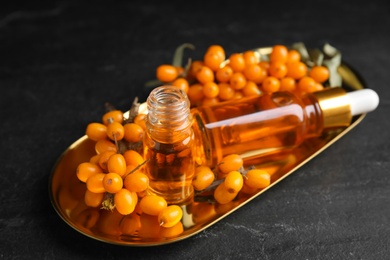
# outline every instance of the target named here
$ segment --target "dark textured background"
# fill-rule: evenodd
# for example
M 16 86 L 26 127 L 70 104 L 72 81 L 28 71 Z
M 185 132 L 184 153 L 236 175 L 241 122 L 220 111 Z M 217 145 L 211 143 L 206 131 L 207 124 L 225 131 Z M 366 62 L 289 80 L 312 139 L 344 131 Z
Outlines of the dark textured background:
M 0 150 L 0 259 L 167 259 L 388 259 L 390 255 L 390 166 L 389 134 L 390 10 L 389 1 L 281 1 L 235 1 L 229 2 L 191 1 L 174 4 L 150 4 L 146 1 L 58 1 L 0 5 Z M 48 194 L 48 178 L 56 159 L 72 142 L 83 135 L 87 123 L 98 120 L 104 111 L 103 103 L 109 101 L 125 111 L 135 96 L 144 101 L 149 91 L 143 87 L 144 82 L 153 78 L 156 65 L 170 62 L 175 47 L 188 41 L 197 47 L 190 55 L 198 58 L 210 44 L 222 44 L 228 53 L 277 44 L 288 44 L 303 41 L 308 47 L 319 48 L 325 43 L 330 43 L 341 51 L 345 60 L 361 73 L 368 86 L 380 93 L 381 103 L 377 110 L 371 113 L 351 132 L 282 182 L 215 225 L 195 236 L 180 242 L 160 247 L 144 248 L 120 247 L 93 240 L 75 231 L 62 221 L 51 206 Z

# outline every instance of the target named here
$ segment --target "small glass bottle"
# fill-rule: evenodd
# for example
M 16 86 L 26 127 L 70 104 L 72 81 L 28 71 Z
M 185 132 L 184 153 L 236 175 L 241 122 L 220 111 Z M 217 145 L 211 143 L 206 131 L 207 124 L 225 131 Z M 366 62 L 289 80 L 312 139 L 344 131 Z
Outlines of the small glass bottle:
M 343 88 L 336 87 L 302 96 L 298 96 L 290 92 L 279 92 L 224 102 L 211 106 L 199 107 L 189 110 L 189 101 L 184 92 L 170 86 L 163 86 L 154 89 L 148 99 L 148 111 L 146 147 L 146 158 L 150 160 L 146 167 L 151 181 L 151 187 L 155 190 L 170 192 L 168 188 L 171 181 L 176 188 L 182 184 L 177 180 L 183 180 L 186 188 L 193 174 L 194 160 L 198 164 L 205 164 L 213 167 L 225 156 L 233 153 L 238 154 L 245 160 L 250 160 L 271 154 L 289 150 L 300 144 L 307 138 L 318 137 L 327 129 L 347 127 L 351 122 L 353 116 L 365 113 L 374 110 L 380 101 L 374 90 L 366 89 L 350 92 L 346 92 Z M 183 157 L 177 156 L 173 158 L 180 158 L 177 165 L 170 168 L 164 160 L 163 170 L 157 156 L 161 153 L 167 157 L 175 145 L 182 147 L 175 154 L 184 153 Z M 159 100 L 163 103 L 156 106 L 153 101 L 157 93 L 168 93 L 174 97 Z M 181 177 L 174 177 L 176 173 L 185 175 Z M 164 189 L 156 188 L 160 184 Z M 166 149 L 165 144 L 172 148 Z
M 154 89 L 150 94 L 147 100 L 147 104 L 148 114 L 146 122 L 146 133 L 144 141 L 144 155 L 147 162 L 145 168 L 146 173 L 150 179 L 149 190 L 150 193 L 162 196 L 170 203 L 178 204 L 184 202 L 191 197 L 193 193 L 192 180 L 194 174 L 195 166 L 193 153 L 194 143 L 194 134 L 192 126 L 192 116 L 190 112 L 190 103 L 185 92 L 177 88 L 171 87 L 160 87 Z

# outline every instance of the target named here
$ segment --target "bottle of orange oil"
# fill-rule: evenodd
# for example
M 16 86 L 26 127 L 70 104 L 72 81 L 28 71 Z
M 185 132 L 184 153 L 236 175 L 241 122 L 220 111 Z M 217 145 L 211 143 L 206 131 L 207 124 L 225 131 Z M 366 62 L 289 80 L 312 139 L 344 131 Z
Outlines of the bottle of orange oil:
M 145 169 L 150 181 L 149 188 L 149 192 L 162 196 L 170 203 L 178 204 L 184 202 L 192 196 L 193 190 L 191 182 L 194 174 L 195 166 L 194 147 L 195 149 L 195 137 L 192 125 L 192 116 L 190 112 L 190 102 L 187 96 L 183 91 L 173 87 L 160 87 L 154 89 L 150 94 L 147 100 L 147 104 L 148 114 L 146 122 L 146 134 L 144 140 L 144 152 L 145 160 L 148 160 Z
M 213 166 L 225 156 L 232 153 L 239 154 L 245 160 L 250 160 L 274 153 L 284 152 L 295 147 L 308 138 L 319 137 L 325 130 L 336 129 L 341 129 L 350 125 L 353 116 L 373 111 L 378 106 L 379 100 L 377 93 L 370 89 L 365 89 L 349 92 L 339 87 L 330 88 L 317 92 L 299 96 L 289 92 L 277 92 L 256 97 L 242 98 L 238 100 L 227 101 L 214 105 L 189 109 L 189 102 L 185 92 L 170 86 L 161 86 L 152 91 L 147 101 L 148 106 L 147 133 L 145 140 L 145 156 L 149 161 L 146 166 L 152 192 L 168 195 L 178 200 L 182 200 L 191 195 L 191 179 L 194 173 L 195 164 L 204 164 Z

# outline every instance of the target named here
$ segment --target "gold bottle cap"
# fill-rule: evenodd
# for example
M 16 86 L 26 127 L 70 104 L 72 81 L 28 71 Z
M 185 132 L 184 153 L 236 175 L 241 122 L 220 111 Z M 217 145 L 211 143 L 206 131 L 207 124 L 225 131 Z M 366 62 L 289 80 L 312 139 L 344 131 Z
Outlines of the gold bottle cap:
M 348 126 L 351 122 L 352 117 L 350 101 L 345 90 L 339 87 L 334 87 L 325 90 L 313 93 L 313 95 L 317 100 L 320 107 L 322 111 L 323 117 L 323 127 L 325 128 L 344 127 Z

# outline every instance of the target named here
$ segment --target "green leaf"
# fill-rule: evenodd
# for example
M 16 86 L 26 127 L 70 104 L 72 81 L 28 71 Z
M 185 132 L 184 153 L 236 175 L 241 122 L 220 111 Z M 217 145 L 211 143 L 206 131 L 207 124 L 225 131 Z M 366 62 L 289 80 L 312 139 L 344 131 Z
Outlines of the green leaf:
M 329 82 L 331 87 L 335 87 L 343 85 L 342 84 L 342 79 L 339 73 L 338 74 L 338 69 L 341 64 L 341 52 L 329 44 L 325 44 L 323 47 L 323 51 L 326 56 L 326 58 L 323 62 L 324 66 L 328 67 L 330 73 Z
M 298 42 L 293 44 L 292 44 L 291 48 L 296 50 L 300 53 L 301 57 L 301 61 L 308 65 L 310 65 L 307 63 L 311 63 L 310 56 L 306 47 L 304 43 L 302 42 Z
M 322 64 L 324 60 L 324 54 L 321 50 L 317 49 L 314 49 L 309 52 L 309 53 L 312 63 L 313 63 L 312 66 L 317 65 L 322 65 Z
M 195 48 L 196 47 L 192 44 L 188 43 L 184 43 L 176 48 L 173 58 L 172 65 L 174 66 L 178 66 L 183 67 L 183 62 L 184 50 L 188 48 L 189 49 L 194 50 Z
M 154 80 L 150 80 L 145 83 L 144 86 L 148 88 L 150 87 L 154 87 L 152 88 L 159 86 L 163 84 L 163 82 L 161 82 L 161 81 L 157 79 L 152 79 Z

